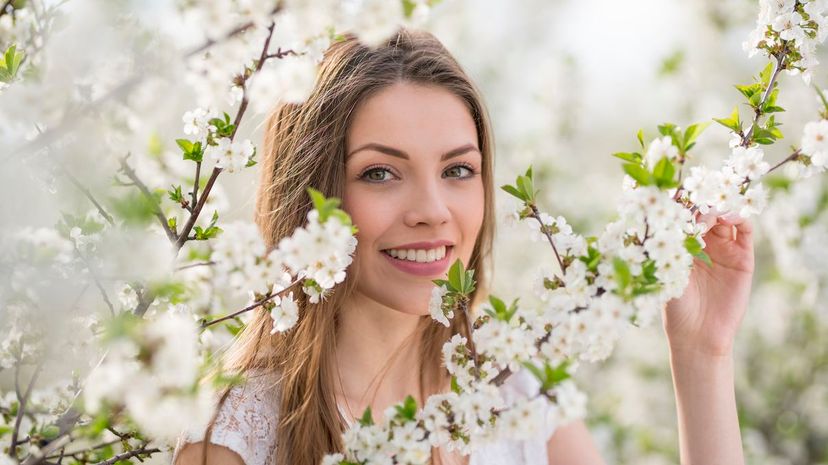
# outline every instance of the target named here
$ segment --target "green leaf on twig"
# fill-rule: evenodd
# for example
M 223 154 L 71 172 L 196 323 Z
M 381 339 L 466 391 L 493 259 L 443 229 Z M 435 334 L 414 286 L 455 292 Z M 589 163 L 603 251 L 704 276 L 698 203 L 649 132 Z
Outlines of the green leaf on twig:
M 703 250 L 701 244 L 695 236 L 688 236 L 685 240 L 684 244 L 685 248 L 688 252 L 695 257 L 700 259 L 710 266 L 712 266 L 712 262 L 710 258 Z
M 520 175 L 516 179 L 515 185 L 504 185 L 500 188 L 522 201 L 527 204 L 535 204 L 535 197 L 537 193 L 534 189 L 534 184 L 532 171 L 532 167 L 530 166 L 524 175 Z
M 558 384 L 572 376 L 568 373 L 569 361 L 565 361 L 558 365 L 552 366 L 546 361 L 542 367 L 537 366 L 530 362 L 523 362 L 522 365 L 528 369 L 540 383 L 542 392 L 546 392 L 553 388 Z
M 736 106 L 728 117 L 719 119 L 715 118 L 713 120 L 724 126 L 735 132 L 741 132 L 742 126 L 739 113 L 738 106 Z
M 207 228 L 203 228 L 199 226 L 195 226 L 193 229 L 195 233 L 195 240 L 208 240 L 217 236 L 222 230 L 218 227 L 216 225 L 218 218 L 218 214 L 215 210 L 210 223 Z
M 491 317 L 500 321 L 509 322 L 516 312 L 517 310 L 517 303 L 519 299 L 515 299 L 512 304 L 507 307 L 505 303 L 500 299 L 492 295 L 489 296 L 489 301 L 492 308 L 487 308 L 483 310 Z

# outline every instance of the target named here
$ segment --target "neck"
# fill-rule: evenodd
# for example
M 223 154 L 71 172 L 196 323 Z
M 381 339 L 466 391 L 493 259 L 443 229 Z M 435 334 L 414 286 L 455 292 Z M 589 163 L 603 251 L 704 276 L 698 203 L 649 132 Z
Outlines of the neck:
M 359 419 L 366 407 L 371 407 L 375 420 L 379 421 L 385 409 L 411 395 L 419 401 L 420 382 L 419 377 L 420 322 L 423 317 L 404 313 L 385 306 L 356 292 L 341 308 L 336 340 L 335 374 L 339 377 L 334 379 L 337 400 L 346 415 Z

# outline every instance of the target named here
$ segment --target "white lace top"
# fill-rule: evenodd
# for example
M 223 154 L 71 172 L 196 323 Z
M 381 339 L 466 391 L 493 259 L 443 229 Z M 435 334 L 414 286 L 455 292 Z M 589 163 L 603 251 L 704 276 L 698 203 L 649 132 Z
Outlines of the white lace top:
M 239 454 L 246 465 L 275 465 L 275 436 L 277 421 L 277 407 L 272 385 L 267 383 L 261 378 L 250 378 L 245 385 L 235 387 L 231 390 L 216 419 L 210 440 L 211 443 L 224 446 Z M 544 431 L 538 434 L 536 438 L 529 440 L 496 442 L 476 450 L 470 456 L 470 465 L 547 465 L 546 441 L 552 433 Z M 500 388 L 507 403 L 517 396 L 525 396 L 537 392 L 537 381 L 527 371 L 523 370 L 512 375 Z M 173 458 L 174 465 L 178 452 L 184 444 L 204 440 L 204 431 L 185 431 L 179 438 Z

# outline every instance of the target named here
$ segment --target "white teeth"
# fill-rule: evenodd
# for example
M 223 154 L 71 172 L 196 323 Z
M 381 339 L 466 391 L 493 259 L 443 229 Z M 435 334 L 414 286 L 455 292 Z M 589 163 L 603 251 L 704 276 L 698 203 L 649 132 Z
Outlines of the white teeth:
M 390 249 L 384 250 L 387 254 L 399 259 L 426 263 L 441 260 L 446 256 L 446 246 L 441 246 L 433 249 Z

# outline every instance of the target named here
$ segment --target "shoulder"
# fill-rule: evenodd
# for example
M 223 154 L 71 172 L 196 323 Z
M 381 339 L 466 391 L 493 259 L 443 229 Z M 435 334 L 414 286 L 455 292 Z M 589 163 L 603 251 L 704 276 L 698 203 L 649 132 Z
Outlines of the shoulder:
M 272 465 L 275 454 L 276 432 L 278 421 L 278 405 L 277 388 L 274 376 L 250 375 L 245 383 L 231 388 L 219 403 L 209 440 L 208 453 L 227 454 L 234 452 L 241 458 L 245 465 Z M 203 446 L 195 447 L 204 442 L 206 430 L 200 428 L 183 432 L 178 442 L 173 460 L 174 464 L 180 452 L 182 456 L 193 454 L 192 449 L 198 449 L 196 453 L 201 454 Z M 194 447 L 184 447 L 192 443 Z M 223 446 L 218 448 L 212 445 Z

